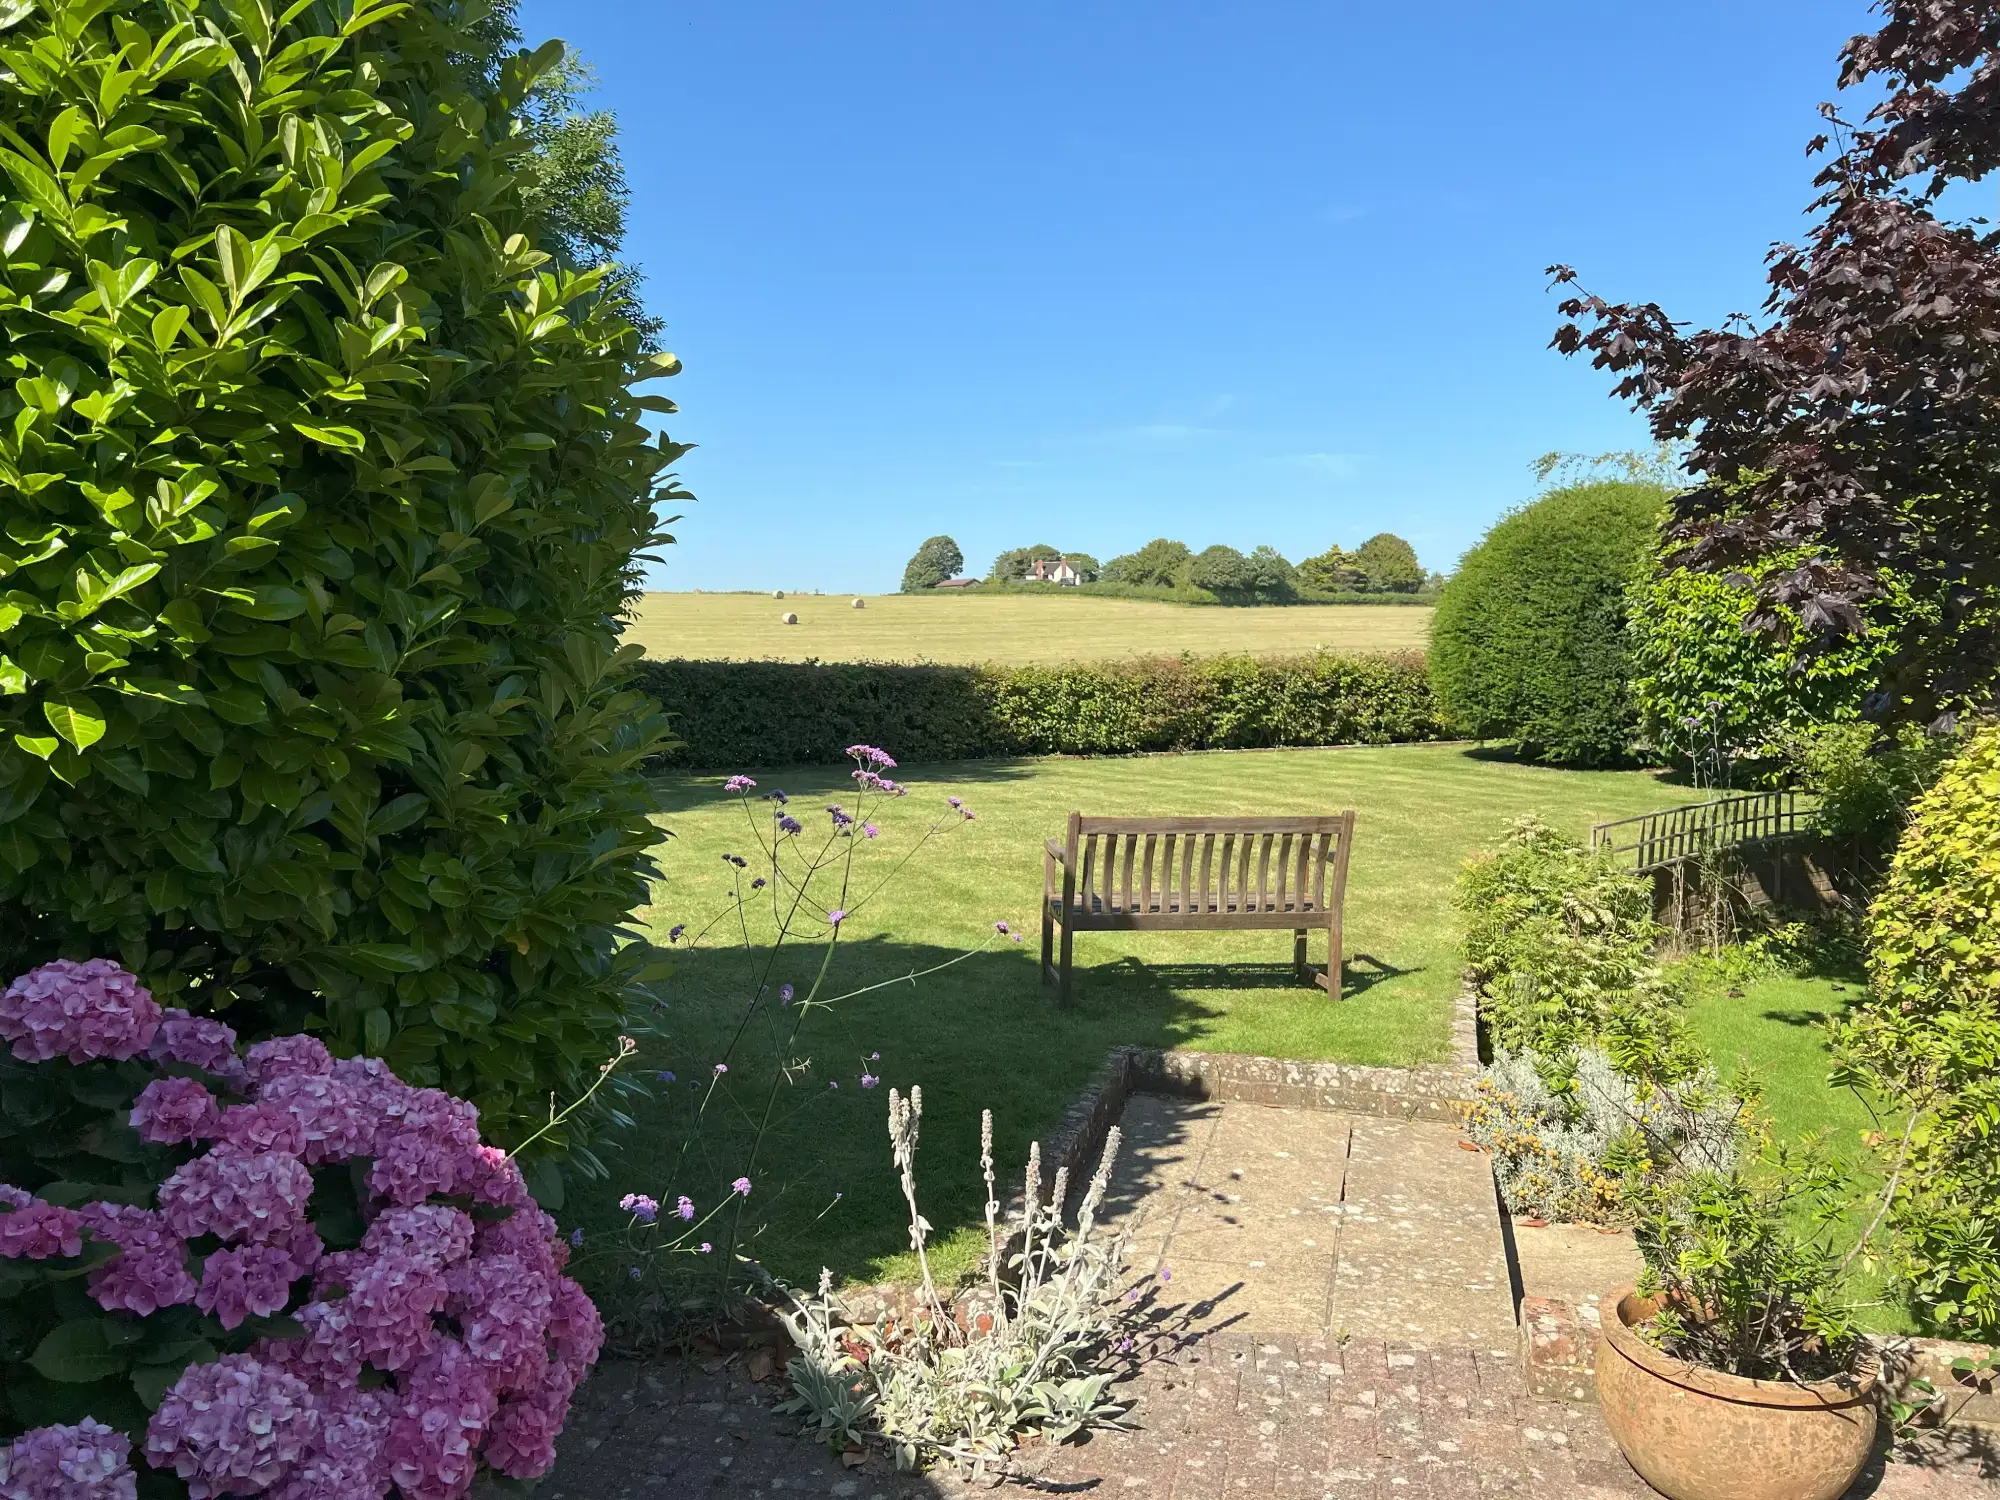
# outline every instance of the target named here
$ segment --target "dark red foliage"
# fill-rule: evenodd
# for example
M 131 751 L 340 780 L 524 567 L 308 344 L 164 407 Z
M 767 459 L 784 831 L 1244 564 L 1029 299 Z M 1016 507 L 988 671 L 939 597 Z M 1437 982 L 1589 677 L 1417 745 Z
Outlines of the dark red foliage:
M 1685 444 L 1696 484 L 1677 498 L 1669 534 L 1682 564 L 1755 577 L 1763 601 L 1751 624 L 1782 632 L 1781 604 L 1798 610 L 1805 650 L 1863 627 L 1857 606 L 1880 592 L 1884 572 L 1902 575 L 1937 606 L 1938 618 L 1907 623 L 1878 699 L 1886 719 L 1928 721 L 1991 698 L 2000 651 L 2000 234 L 1941 220 L 1934 210 L 1944 189 L 2000 167 L 2000 0 L 1879 0 L 1884 26 L 1843 49 L 1841 88 L 1873 82 L 1887 95 L 1856 127 L 1825 106 L 1838 150 L 1817 177 L 1816 226 L 1804 245 L 1773 247 L 1762 319 L 1732 318 L 1723 328 L 1687 333 L 1654 304 L 1615 304 L 1582 292 L 1566 297 L 1553 346 L 1617 374 L 1616 393 L 1645 411 L 1658 439 Z M 1804 550 L 1805 563 L 1777 568 L 1771 558 Z M 1556 282 L 1574 284 L 1574 272 L 1556 266 Z

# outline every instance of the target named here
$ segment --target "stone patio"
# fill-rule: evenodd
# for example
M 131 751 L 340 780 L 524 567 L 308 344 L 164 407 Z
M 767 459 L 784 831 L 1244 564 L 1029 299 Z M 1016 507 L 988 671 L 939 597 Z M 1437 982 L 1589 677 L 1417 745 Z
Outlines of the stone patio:
M 1216 1500 L 1237 1496 L 1294 1500 L 1410 1500 L 1515 1494 L 1555 1500 L 1652 1495 L 1624 1463 L 1594 1406 L 1532 1396 L 1524 1382 L 1507 1245 L 1487 1163 L 1447 1124 L 1135 1094 L 1124 1107 L 1126 1145 L 1108 1213 L 1132 1234 L 1129 1275 L 1151 1309 L 1157 1334 L 1125 1388 L 1136 1399 L 1135 1431 L 1097 1434 L 1084 1445 L 1023 1450 L 1015 1482 L 1037 1492 Z M 948 1476 L 897 1476 L 878 1456 L 850 1469 L 835 1455 L 797 1440 L 772 1407 L 784 1397 L 782 1373 L 741 1355 L 656 1365 L 608 1364 L 580 1392 L 557 1468 L 541 1488 L 549 1500 L 788 1494 L 902 1500 L 969 1495 L 974 1488 Z M 1584 1302 L 1630 1260 L 1630 1236 L 1526 1229 L 1514 1233 L 1527 1292 Z M 1876 1461 L 1849 1496 L 1997 1500 L 2000 1485 L 1955 1472 Z

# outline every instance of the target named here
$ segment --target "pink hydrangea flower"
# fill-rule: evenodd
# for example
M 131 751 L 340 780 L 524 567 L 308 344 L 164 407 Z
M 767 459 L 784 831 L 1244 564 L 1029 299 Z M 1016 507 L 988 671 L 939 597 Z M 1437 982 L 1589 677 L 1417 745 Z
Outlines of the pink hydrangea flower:
M 85 1221 L 76 1211 L 46 1203 L 18 1188 L 0 1184 L 0 1226 L 0 1258 L 39 1260 L 80 1255 Z
M 137 1479 L 129 1463 L 130 1438 L 87 1416 L 75 1425 L 54 1425 L 28 1430 L 0 1452 L 0 1500 L 135 1500 Z
M 401 1247 L 389 1247 L 378 1252 L 356 1251 L 329 1257 L 321 1264 L 317 1292 L 324 1301 L 337 1289 L 345 1288 L 344 1307 L 354 1345 L 364 1359 L 384 1370 L 407 1369 L 432 1348 L 438 1337 L 433 1316 L 446 1305 L 448 1290 L 443 1271 Z
M 386 1447 L 390 1476 L 410 1500 L 454 1500 L 468 1489 L 476 1470 L 476 1451 L 499 1406 L 486 1372 L 457 1340 L 444 1339 L 416 1365 L 403 1385 L 401 1408 L 390 1428 Z
M 315 1231 L 302 1226 L 287 1244 L 256 1244 L 218 1250 L 207 1256 L 195 1304 L 203 1311 L 214 1314 L 226 1330 L 237 1327 L 249 1316 L 267 1316 L 283 1311 L 289 1301 L 292 1284 L 315 1267 L 323 1247 Z
M 187 1144 L 216 1135 L 220 1127 L 221 1112 L 213 1095 L 200 1082 L 184 1077 L 166 1077 L 149 1082 L 135 1099 L 129 1121 L 142 1139 L 155 1144 Z
M 553 1465 L 556 1455 L 556 1440 L 562 1430 L 575 1385 L 575 1378 L 562 1366 L 552 1366 L 535 1389 L 502 1402 L 488 1432 L 483 1456 L 496 1471 L 517 1479 L 538 1478 Z
M 247 1354 L 233 1354 L 210 1363 L 190 1365 L 169 1390 L 148 1424 L 144 1451 L 153 1467 L 172 1468 L 187 1485 L 190 1500 L 210 1500 L 213 1496 L 255 1494 L 275 1484 L 307 1453 L 316 1435 L 319 1416 L 306 1383 L 285 1371 L 262 1364 Z
M 399 1123 L 392 1116 L 377 1132 L 375 1164 L 367 1178 L 370 1191 L 404 1207 L 421 1203 L 433 1193 L 449 1192 L 457 1182 L 476 1173 L 482 1165 L 475 1106 L 434 1089 L 415 1090 L 403 1104 Z
M 531 1269 L 552 1279 L 567 1261 L 570 1246 L 561 1238 L 554 1219 L 538 1207 L 516 1208 L 507 1219 L 481 1225 L 477 1234 L 476 1253 L 483 1256 L 514 1255 Z
M 472 1195 L 478 1202 L 524 1209 L 536 1206 L 519 1167 L 506 1153 L 493 1146 L 480 1146 L 474 1156 L 468 1159 L 466 1175 L 454 1185 L 453 1192 Z
M 541 1342 L 550 1317 L 551 1291 L 548 1278 L 530 1269 L 516 1256 L 505 1254 L 472 1258 L 452 1268 L 446 1277 L 451 1295 L 445 1310 L 459 1321 L 467 1350 L 482 1363 L 512 1370 L 530 1346 Z
M 548 1332 L 557 1361 L 580 1377 L 582 1371 L 596 1362 L 604 1341 L 603 1323 L 595 1305 L 577 1283 L 563 1276 L 553 1285 Z
M 211 1232 L 226 1240 L 249 1239 L 267 1242 L 287 1235 L 302 1222 L 312 1188 L 311 1172 L 296 1157 L 279 1152 L 253 1153 L 225 1142 L 178 1168 L 159 1189 L 158 1201 L 170 1229 L 187 1239 Z
M 12 1042 L 15 1057 L 26 1062 L 43 1062 L 64 1056 L 74 1065 L 102 1058 L 126 1060 L 147 1049 L 159 1027 L 162 1013 L 147 989 L 115 962 L 101 958 L 84 961 L 55 960 L 17 977 L 0 996 L 0 1037 Z
M 250 1080 L 256 1084 L 265 1084 L 282 1075 L 297 1074 L 328 1074 L 332 1069 L 334 1060 L 325 1045 L 316 1038 L 303 1034 L 297 1034 L 256 1043 L 244 1055 L 244 1064 Z
M 289 1109 L 271 1103 L 260 1102 L 233 1106 L 221 1112 L 219 1129 L 222 1139 L 248 1152 L 256 1153 L 277 1152 L 293 1156 L 301 1155 L 305 1147 L 305 1134 L 300 1122 Z
M 186 1244 L 167 1230 L 162 1216 L 153 1211 L 126 1205 L 98 1203 L 86 1205 L 78 1212 L 94 1236 L 114 1241 L 121 1251 L 116 1258 L 88 1273 L 87 1290 L 102 1308 L 148 1316 L 164 1307 L 188 1304 L 194 1297 L 198 1286 L 186 1267 Z
M 164 1010 L 160 1025 L 148 1049 L 147 1056 L 155 1061 L 172 1060 L 214 1073 L 234 1072 L 240 1065 L 235 1053 L 237 1039 L 232 1027 L 211 1018 L 194 1016 L 182 1009 Z
M 356 1085 L 335 1075 L 292 1073 L 277 1075 L 258 1090 L 258 1105 L 288 1112 L 296 1122 L 303 1140 L 301 1155 L 311 1165 L 372 1153 L 379 1115 Z
M 345 1298 L 310 1301 L 294 1313 L 307 1332 L 301 1337 L 260 1339 L 250 1351 L 260 1362 L 287 1370 L 322 1391 L 352 1386 L 361 1374 L 363 1362 L 359 1339 L 353 1327 L 353 1309 Z
M 278 1486 L 266 1492 L 265 1500 L 379 1500 L 391 1486 L 384 1449 L 392 1415 L 393 1396 L 388 1392 L 338 1387 L 316 1392 L 313 1400 L 319 1412 L 318 1434 L 297 1465 Z
M 471 1254 L 476 1229 L 469 1215 L 447 1205 L 428 1204 L 385 1212 L 370 1225 L 362 1241 L 361 1250 L 377 1254 L 397 1249 L 438 1270 L 464 1260 Z

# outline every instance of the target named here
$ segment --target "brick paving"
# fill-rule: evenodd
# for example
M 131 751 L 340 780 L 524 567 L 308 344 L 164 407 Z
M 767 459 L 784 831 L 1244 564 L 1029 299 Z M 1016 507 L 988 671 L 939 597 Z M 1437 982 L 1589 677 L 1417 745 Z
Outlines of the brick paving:
M 1513 1495 L 1559 1500 L 1652 1495 L 1623 1461 L 1594 1406 L 1536 1398 L 1524 1386 L 1504 1243 L 1485 1158 L 1459 1150 L 1451 1127 L 1234 1103 L 1198 1103 L 1136 1095 L 1126 1109 L 1127 1148 L 1109 1210 L 1132 1233 L 1131 1277 L 1147 1293 L 1161 1336 L 1122 1387 L 1135 1402 L 1133 1431 L 1097 1434 L 1080 1445 L 1022 1450 L 1014 1478 L 1031 1492 L 1189 1500 L 1464 1500 Z M 977 1487 L 950 1476 L 896 1475 L 878 1455 L 856 1468 L 792 1435 L 795 1423 L 776 1414 L 784 1379 L 741 1357 L 604 1366 L 580 1393 L 557 1467 L 539 1491 L 548 1500 L 675 1500 L 679 1497 L 786 1494 L 900 1500 L 969 1496 Z M 1963 1463 L 1950 1470 L 1877 1462 L 1850 1493 L 1850 1500 L 2000 1500 L 2000 1483 L 1975 1479 Z M 1586 1244 L 1578 1250 L 1619 1265 L 1620 1247 Z

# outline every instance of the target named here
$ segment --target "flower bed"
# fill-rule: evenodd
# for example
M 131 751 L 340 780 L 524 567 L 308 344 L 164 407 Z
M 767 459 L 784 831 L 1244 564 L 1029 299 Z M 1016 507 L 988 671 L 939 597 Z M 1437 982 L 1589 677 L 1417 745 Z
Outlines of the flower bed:
M 13 1047 L 0 1063 L 0 1373 L 11 1421 L 29 1423 L 0 1454 L 0 1495 L 106 1500 L 136 1496 L 143 1463 L 150 1495 L 171 1475 L 187 1496 L 268 1495 L 288 1500 L 379 1500 L 393 1486 L 410 1500 L 444 1500 L 465 1493 L 482 1467 L 519 1479 L 546 1472 L 573 1393 L 603 1342 L 593 1303 L 562 1271 L 569 1251 L 506 1153 L 480 1142 L 476 1109 L 442 1092 L 403 1084 L 378 1059 L 335 1059 L 317 1039 L 290 1035 L 240 1050 L 229 1026 L 159 1006 L 130 973 L 100 959 L 54 962 L 16 979 L 0 998 L 0 1035 Z

